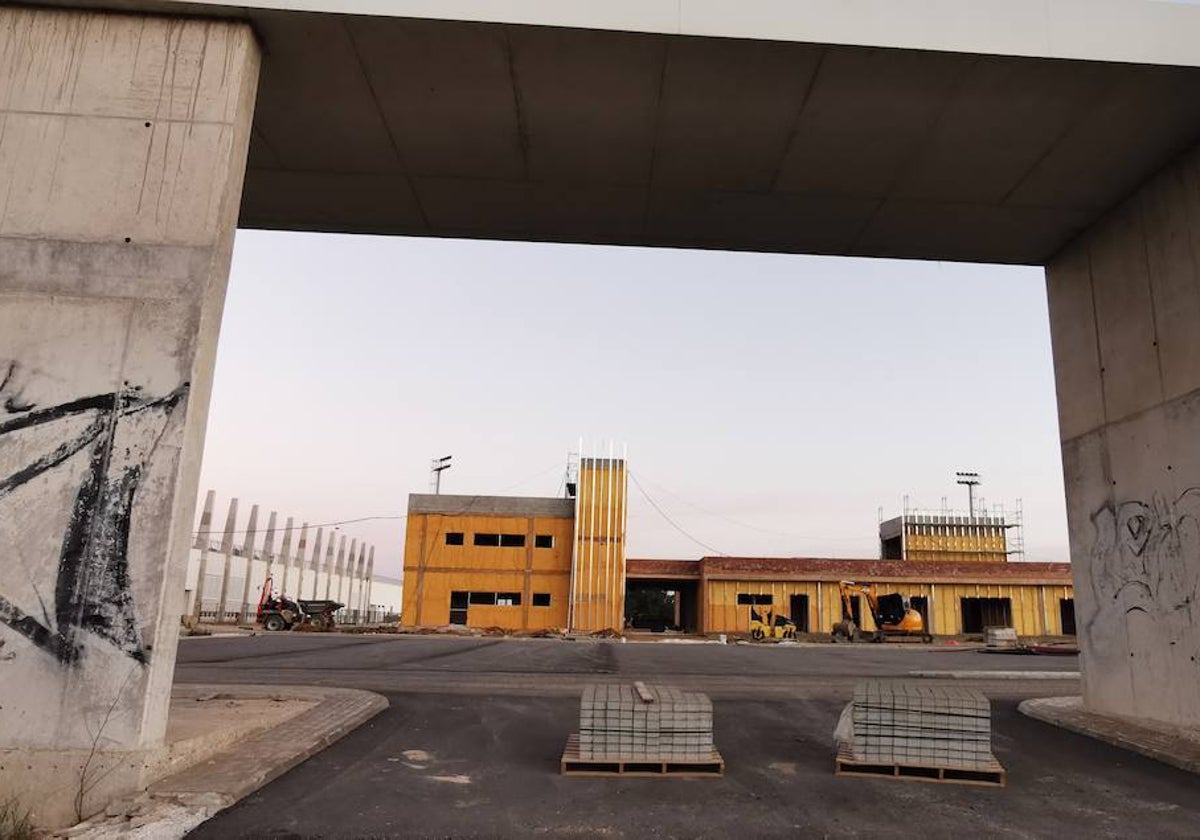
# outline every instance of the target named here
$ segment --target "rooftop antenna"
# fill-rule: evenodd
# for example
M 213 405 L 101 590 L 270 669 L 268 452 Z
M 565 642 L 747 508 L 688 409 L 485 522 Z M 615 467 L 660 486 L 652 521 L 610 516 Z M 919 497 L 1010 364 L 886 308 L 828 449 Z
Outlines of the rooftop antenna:
M 452 456 L 443 456 L 445 457 L 432 459 L 431 466 L 431 478 L 430 483 L 435 494 L 440 494 L 440 487 L 441 473 L 452 466 L 451 462 Z
M 969 517 L 974 520 L 974 488 L 982 483 L 979 474 L 975 472 L 964 472 L 960 471 L 956 473 L 956 483 L 960 485 L 964 485 L 968 487 L 969 507 Z

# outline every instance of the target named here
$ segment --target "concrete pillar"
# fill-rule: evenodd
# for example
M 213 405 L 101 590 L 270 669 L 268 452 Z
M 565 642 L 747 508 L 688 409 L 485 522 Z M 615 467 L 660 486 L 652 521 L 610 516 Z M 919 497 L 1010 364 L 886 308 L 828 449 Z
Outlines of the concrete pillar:
M 1200 729 L 1200 193 L 1200 151 L 1194 150 L 1163 170 L 1061 252 L 1046 267 L 1085 705 L 1100 712 Z
M 307 539 L 309 526 L 306 521 L 302 526 L 297 550 L 295 558 L 295 564 L 298 576 L 294 597 L 298 599 L 302 596 L 304 577 L 304 566 L 307 550 Z
M 280 555 L 280 565 L 282 568 L 282 579 L 276 588 L 279 594 L 286 594 L 289 574 L 291 545 L 292 541 L 293 527 L 293 517 L 288 517 L 286 521 L 283 540 Z
M 319 564 L 321 553 L 323 534 L 323 528 L 318 528 L 313 551 L 312 553 L 310 569 L 312 577 L 311 590 L 310 598 L 316 599 L 317 595 Z
M 244 23 L 0 6 L 0 375 L 0 643 L 0 791 L 29 807 L 41 825 L 59 825 L 142 783 L 146 757 L 163 742 L 214 359 L 251 126 L 259 58 L 254 36 Z
M 323 598 L 327 600 L 330 598 L 332 580 L 333 576 L 334 548 L 334 541 L 336 531 L 331 534 L 327 547 L 324 566 L 325 582 Z
M 247 605 L 250 595 L 251 579 L 253 575 L 255 550 L 257 533 L 257 522 L 259 506 L 255 503 L 252 507 L 243 544 L 242 553 L 245 561 L 241 602 L 239 606 L 239 623 L 244 623 L 247 619 L 248 610 Z
M 219 623 L 224 622 L 226 617 L 228 593 L 235 539 L 237 517 L 238 499 L 232 498 L 230 504 L 221 549 L 224 556 L 223 573 L 220 587 L 215 621 Z
M 371 597 L 373 585 L 373 575 L 375 547 L 371 546 L 368 558 L 367 567 L 367 577 L 365 589 L 364 604 L 364 609 L 370 612 L 371 606 Z
M 193 604 L 191 616 L 194 621 L 199 621 L 207 569 L 208 554 L 210 550 L 213 507 L 215 502 L 215 494 L 214 490 L 208 490 L 206 496 L 205 503 L 195 544 L 200 551 L 199 565 L 196 586 L 193 595 Z
M 344 603 L 346 604 L 346 612 L 352 614 L 354 610 L 353 598 L 354 582 L 355 560 L 357 549 L 357 538 L 352 538 L 346 562 L 345 571 L 346 586 Z
M 342 602 L 342 598 L 344 571 L 345 543 L 346 539 L 344 535 L 340 537 L 337 557 L 335 569 L 335 575 L 337 579 L 337 583 L 335 601 Z
M 263 549 L 263 555 L 265 563 L 265 573 L 264 580 L 271 578 L 273 573 L 274 547 L 274 540 L 276 528 L 277 512 L 272 511 L 269 515 L 268 522 Z
M 354 575 L 355 585 L 355 594 L 353 604 L 357 617 L 357 623 L 363 623 L 362 597 L 365 577 L 366 547 L 364 543 L 359 546 L 359 553 Z

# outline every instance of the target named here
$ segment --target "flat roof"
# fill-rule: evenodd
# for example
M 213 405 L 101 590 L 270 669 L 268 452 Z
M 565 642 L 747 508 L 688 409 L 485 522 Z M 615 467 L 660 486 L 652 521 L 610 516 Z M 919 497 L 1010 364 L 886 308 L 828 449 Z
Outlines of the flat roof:
M 527 497 L 433 494 L 410 494 L 408 504 L 408 514 L 436 514 L 456 516 L 491 516 L 561 518 L 574 519 L 574 499 L 538 497 Z
M 707 579 L 768 580 L 816 580 L 827 581 L 852 580 L 860 582 L 911 581 L 934 583 L 949 583 L 1072 584 L 1071 564 L 1067 563 L 1025 562 L 891 561 L 868 559 L 814 558 L 766 558 L 717 556 L 701 558 L 701 575 Z

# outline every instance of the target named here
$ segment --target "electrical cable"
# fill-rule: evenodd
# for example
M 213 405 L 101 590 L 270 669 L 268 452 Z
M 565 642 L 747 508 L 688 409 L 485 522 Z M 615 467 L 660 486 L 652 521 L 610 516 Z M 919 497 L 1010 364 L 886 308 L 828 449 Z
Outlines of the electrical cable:
M 671 519 L 649 495 L 636 476 L 631 470 L 628 474 L 641 494 L 660 516 L 677 531 L 685 537 L 708 551 L 720 556 L 729 557 L 728 553 L 719 550 L 705 543 L 692 535 Z

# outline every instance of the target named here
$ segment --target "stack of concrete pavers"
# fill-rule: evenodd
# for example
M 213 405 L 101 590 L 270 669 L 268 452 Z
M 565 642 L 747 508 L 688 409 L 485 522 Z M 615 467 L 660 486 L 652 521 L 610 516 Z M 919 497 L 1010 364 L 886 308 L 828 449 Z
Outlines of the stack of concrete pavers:
M 906 681 L 880 681 L 861 682 L 856 688 L 851 708 L 852 727 L 851 750 L 854 760 L 865 762 L 973 769 L 989 767 L 996 763 L 991 751 L 990 704 L 986 697 L 971 688 Z
M 707 695 L 668 687 L 639 684 L 595 685 L 586 687 L 580 700 L 579 757 L 584 760 L 637 760 L 682 762 L 710 760 L 714 752 L 712 706 Z

